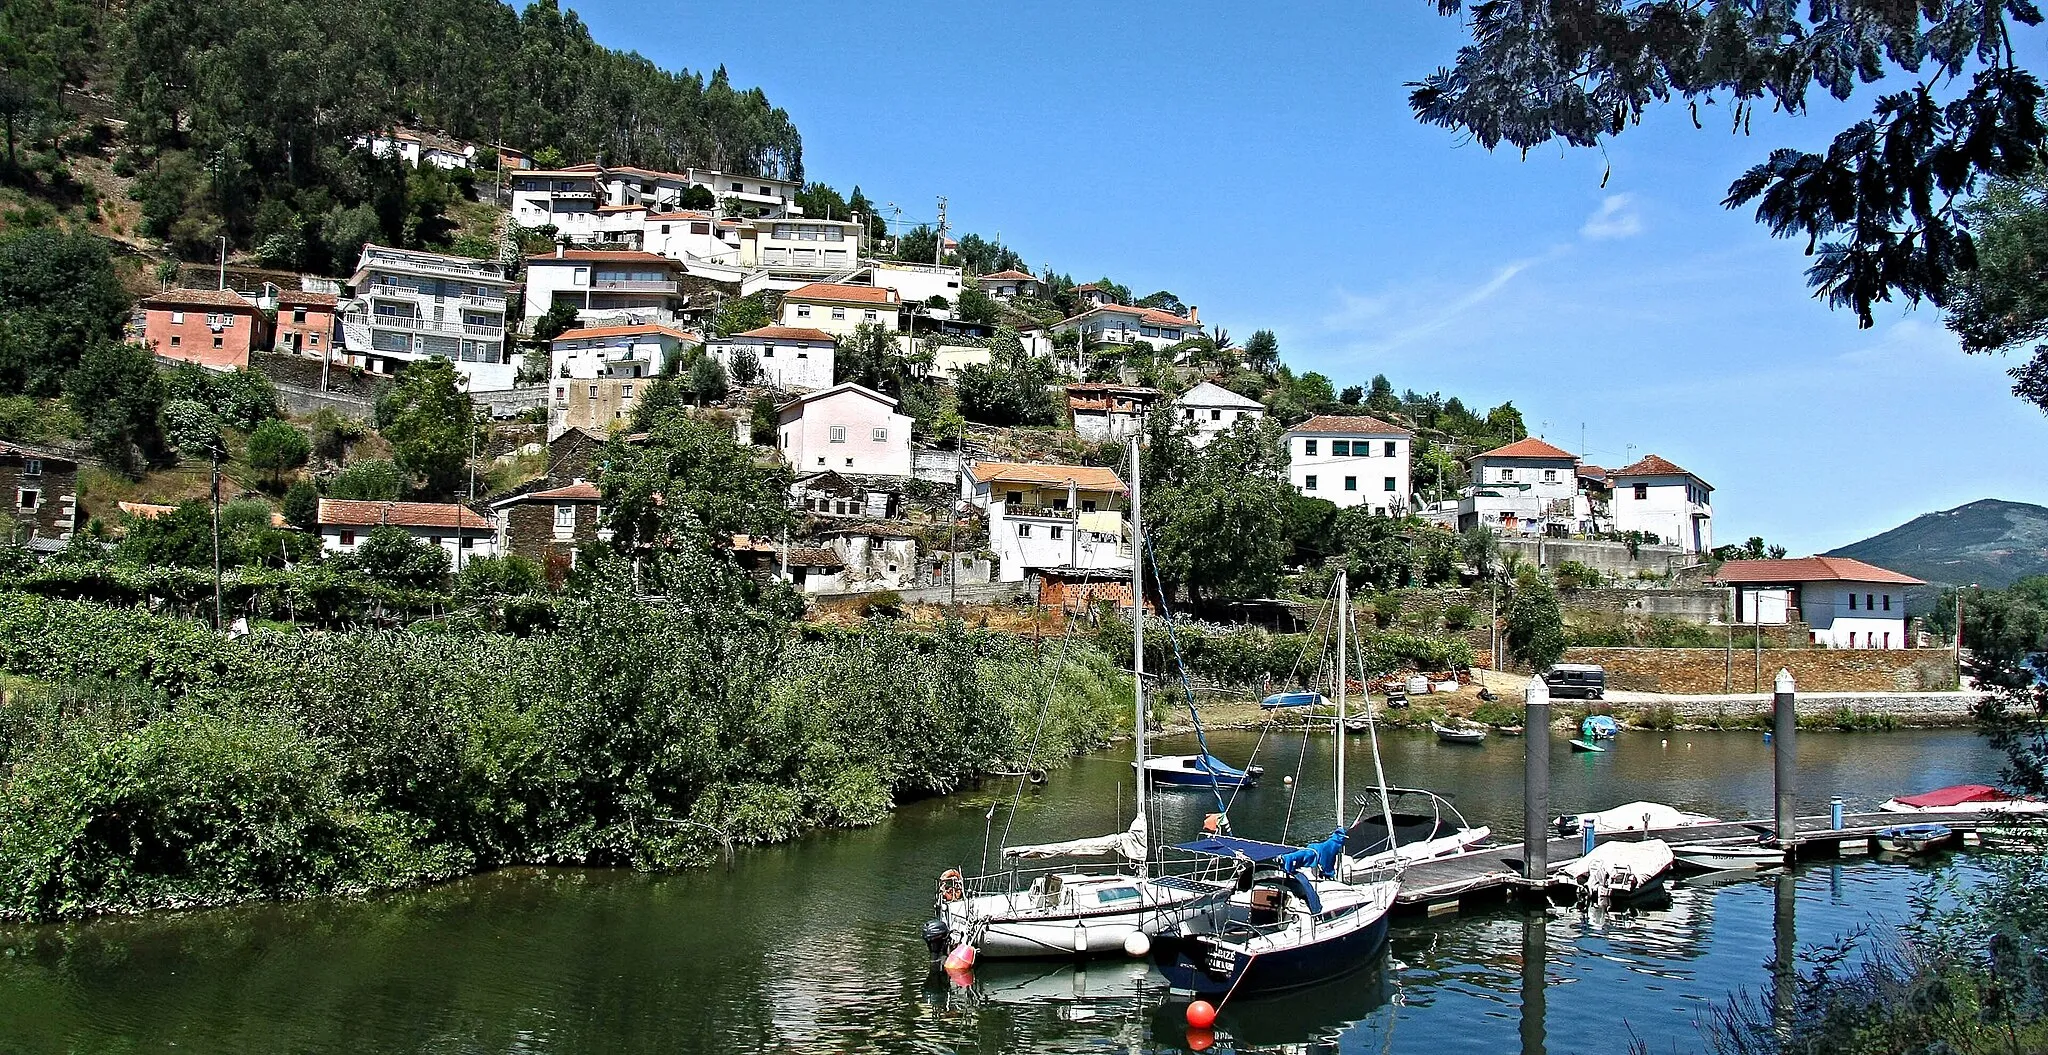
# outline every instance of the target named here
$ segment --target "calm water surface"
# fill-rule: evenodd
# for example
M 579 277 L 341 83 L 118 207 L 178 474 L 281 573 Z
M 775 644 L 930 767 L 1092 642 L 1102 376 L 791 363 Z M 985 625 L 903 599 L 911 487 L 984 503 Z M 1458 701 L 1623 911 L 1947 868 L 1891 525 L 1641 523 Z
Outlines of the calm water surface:
M 1110 752 L 1077 761 L 1016 801 L 1009 786 L 905 807 L 884 825 L 741 854 L 731 869 L 662 877 L 598 870 L 510 870 L 429 890 L 360 901 L 329 900 L 57 927 L 0 928 L 0 1054 L 168 1051 L 220 1052 L 1157 1051 L 1182 1050 L 1186 1032 L 1155 976 L 1129 962 L 1080 967 L 985 965 L 969 989 L 931 979 L 916 929 L 927 916 L 938 871 L 978 865 L 987 830 L 1025 842 L 1116 831 L 1130 805 L 1129 759 Z M 1738 989 L 1766 991 L 1781 915 L 1790 907 L 1800 951 L 1903 918 L 1927 868 L 1860 861 L 1807 867 L 1792 877 L 1677 889 L 1669 907 L 1632 914 L 1501 912 L 1398 926 L 1379 966 L 1313 991 L 1225 1008 L 1216 1049 L 1346 1052 L 1624 1052 L 1632 1032 L 1657 1052 L 1699 1050 L 1696 1022 Z M 1554 751 L 1552 813 L 1597 809 L 1644 797 L 1730 818 L 1768 814 L 1772 755 L 1757 733 L 1629 733 L 1605 756 Z M 1999 759 L 1968 731 L 1801 735 L 1801 802 L 1820 813 L 1834 794 L 1865 807 L 1895 793 L 1996 776 Z M 1243 835 L 1315 837 L 1334 819 L 1329 738 L 1228 731 L 1209 737 L 1219 755 L 1240 762 L 1256 747 L 1269 776 L 1231 810 Z M 1448 748 L 1425 735 L 1395 734 L 1384 743 L 1389 782 L 1450 791 L 1468 817 L 1514 839 L 1520 818 L 1521 742 L 1496 738 L 1480 748 Z M 1168 832 L 1190 832 L 1214 805 L 1204 793 L 1174 792 L 1162 805 Z M 1355 787 L 1371 781 L 1371 757 L 1356 737 L 1348 760 Z M 1298 770 L 1300 794 L 1291 796 L 1279 778 Z

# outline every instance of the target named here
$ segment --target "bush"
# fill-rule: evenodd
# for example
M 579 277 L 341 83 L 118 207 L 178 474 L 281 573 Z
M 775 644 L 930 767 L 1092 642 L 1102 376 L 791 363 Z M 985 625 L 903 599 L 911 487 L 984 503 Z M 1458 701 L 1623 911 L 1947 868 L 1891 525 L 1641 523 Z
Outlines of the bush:
M 270 473 L 274 481 L 280 478 L 283 472 L 304 466 L 310 454 L 310 445 L 305 435 L 285 421 L 273 419 L 260 424 L 248 437 L 246 456 L 252 468 Z
M 903 600 L 899 592 L 892 590 L 884 590 L 869 595 L 864 599 L 860 610 L 864 616 L 875 616 L 896 617 L 902 614 Z
M 391 461 L 371 459 L 349 465 L 331 479 L 327 488 L 329 497 L 340 499 L 363 500 L 396 500 L 404 493 L 405 479 L 396 466 Z
M 1460 602 L 1455 602 L 1445 606 L 1443 613 L 1443 624 L 1447 631 L 1463 631 L 1471 628 L 1476 613 L 1473 605 Z
M 1567 560 L 1560 563 L 1555 574 L 1557 587 L 1567 591 L 1600 586 L 1603 580 L 1602 575 L 1596 570 L 1578 561 Z

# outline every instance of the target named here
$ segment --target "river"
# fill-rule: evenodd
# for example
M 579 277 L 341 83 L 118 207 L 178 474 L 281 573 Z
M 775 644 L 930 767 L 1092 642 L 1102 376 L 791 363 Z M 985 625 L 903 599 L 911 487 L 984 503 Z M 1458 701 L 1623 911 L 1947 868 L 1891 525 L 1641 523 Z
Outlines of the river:
M 533 1053 L 1182 1050 L 1186 1031 L 1143 966 L 1122 962 L 1076 967 L 983 965 L 971 989 L 931 979 L 918 933 L 942 868 L 977 866 L 988 826 L 1000 837 L 1016 788 L 992 783 L 975 793 L 906 805 L 882 825 L 737 854 L 732 866 L 663 877 L 592 869 L 511 869 L 416 892 L 0 930 L 0 1052 L 19 1055 L 92 1051 Z M 1855 861 L 1807 866 L 1788 879 L 1677 887 L 1670 906 L 1631 914 L 1557 910 L 1547 918 L 1510 910 L 1397 925 L 1382 963 L 1334 984 L 1281 999 L 1226 1007 L 1215 1049 L 1350 1052 L 1624 1052 L 1633 1034 L 1657 1052 L 1702 1048 L 1697 1022 L 1738 990 L 1767 991 L 1780 894 L 1794 896 L 1801 955 L 1862 928 L 1899 921 L 1934 866 Z M 1571 754 L 1555 741 L 1553 814 L 1647 798 L 1726 817 L 1768 816 L 1772 750 L 1752 732 L 1635 732 L 1604 756 Z M 2000 759 L 1967 730 L 1801 735 L 1800 802 L 1818 814 L 1834 794 L 1865 807 L 1896 793 L 1995 777 Z M 1231 810 L 1238 832 L 1257 837 L 1326 835 L 1334 813 L 1329 736 L 1228 731 L 1209 736 L 1216 753 L 1240 762 L 1256 747 L 1268 777 Z M 1388 782 L 1448 791 L 1468 817 L 1511 839 L 1519 832 L 1521 741 L 1497 737 L 1474 749 L 1440 745 L 1426 734 L 1396 733 L 1383 743 Z M 1108 833 L 1128 822 L 1128 746 L 1081 758 L 1017 797 L 1012 842 Z M 1191 832 L 1213 805 L 1206 792 L 1165 792 L 1166 831 Z M 1373 781 L 1365 739 L 1353 736 L 1348 769 L 1355 788 Z M 1299 795 L 1282 782 L 1300 766 Z M 1948 864 L 1969 880 L 1967 857 Z M 1185 739 L 1158 748 L 1194 750 Z

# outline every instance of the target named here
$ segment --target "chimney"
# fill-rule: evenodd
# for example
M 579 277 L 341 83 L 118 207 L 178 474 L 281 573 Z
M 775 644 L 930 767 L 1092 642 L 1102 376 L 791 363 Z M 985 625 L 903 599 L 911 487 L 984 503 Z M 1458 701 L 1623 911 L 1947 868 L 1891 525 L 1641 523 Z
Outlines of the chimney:
M 1188 317 L 1191 322 L 1199 323 L 1198 306 L 1192 305 L 1188 305 Z
M 566 241 L 558 240 L 556 244 L 556 250 L 555 255 L 556 259 L 564 259 L 566 250 Z

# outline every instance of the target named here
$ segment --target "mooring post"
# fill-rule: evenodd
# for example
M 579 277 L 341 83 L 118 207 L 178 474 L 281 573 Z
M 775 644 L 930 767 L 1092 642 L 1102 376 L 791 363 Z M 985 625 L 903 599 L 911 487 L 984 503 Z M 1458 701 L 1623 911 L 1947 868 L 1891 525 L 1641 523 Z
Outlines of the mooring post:
M 1775 828 L 1778 844 L 1790 858 L 1796 839 L 1796 763 L 1797 757 L 1795 701 L 1795 683 L 1790 671 L 1782 668 L 1774 680 Z
M 1529 680 L 1525 698 L 1525 832 L 1523 854 L 1525 879 L 1534 884 L 1545 883 L 1549 871 L 1547 857 L 1549 830 L 1548 810 L 1550 727 L 1550 700 L 1547 684 L 1539 674 Z

